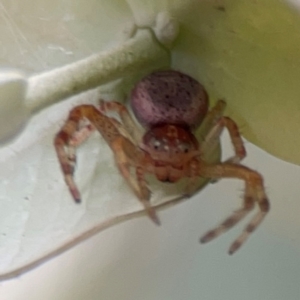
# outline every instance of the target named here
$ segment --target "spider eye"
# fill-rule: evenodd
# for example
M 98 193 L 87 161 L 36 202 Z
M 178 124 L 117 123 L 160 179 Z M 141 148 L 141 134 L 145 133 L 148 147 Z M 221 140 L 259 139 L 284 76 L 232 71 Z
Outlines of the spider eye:
M 188 143 L 183 142 L 182 144 L 181 142 L 178 146 L 179 150 L 184 153 L 188 153 L 190 151 L 191 147 L 192 146 Z
M 162 145 L 161 141 L 155 138 L 153 138 L 152 140 L 151 138 L 150 144 L 152 147 L 153 148 L 156 150 L 159 150 L 160 149 Z

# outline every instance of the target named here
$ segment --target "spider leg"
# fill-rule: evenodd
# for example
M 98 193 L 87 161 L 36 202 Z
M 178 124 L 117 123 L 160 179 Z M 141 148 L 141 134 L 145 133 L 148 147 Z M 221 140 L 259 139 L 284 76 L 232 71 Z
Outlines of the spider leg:
M 224 162 L 229 163 L 233 163 L 238 164 L 246 155 L 246 151 L 237 125 L 232 119 L 228 117 L 222 116 L 222 114 L 225 108 L 226 104 L 223 100 L 219 100 L 213 109 L 210 111 L 208 119 L 207 127 L 206 136 L 204 136 L 204 140 L 201 145 L 202 151 L 204 152 L 212 148 L 219 140 L 219 138 L 225 126 L 229 133 L 234 149 L 235 155 L 231 157 Z
M 112 148 L 114 152 L 117 165 L 121 173 L 138 198 L 141 203 L 144 207 L 147 213 L 150 218 L 155 224 L 160 225 L 160 222 L 155 210 L 150 203 L 151 193 L 144 178 L 144 171 L 142 165 L 144 164 L 137 165 L 136 161 L 142 162 L 144 158 L 144 153 L 137 148 L 133 143 L 128 140 L 123 138 L 124 139 L 118 139 L 112 144 Z M 136 178 L 131 175 L 130 170 L 131 166 L 136 168 Z
M 146 190 L 143 186 L 140 186 L 138 181 L 130 174 L 130 166 L 135 167 L 138 161 L 143 158 L 143 152 L 136 147 L 130 140 L 123 136 L 119 130 L 122 126 L 118 121 L 103 114 L 92 105 L 81 105 L 72 109 L 67 120 L 62 128 L 56 136 L 54 142 L 56 150 L 64 176 L 67 185 L 76 203 L 81 202 L 81 196 L 73 177 L 76 158 L 75 154 L 74 147 L 84 140 L 85 140 L 88 134 L 88 128 L 83 129 L 81 136 L 78 130 L 78 125 L 82 119 L 88 119 L 92 125 L 94 127 L 99 131 L 114 153 L 115 159 L 121 173 L 127 182 L 139 199 L 144 205 L 151 219 L 156 223 L 158 223 L 154 208 L 151 207 L 149 202 L 150 198 L 150 192 Z M 76 134 L 79 135 L 76 140 Z
M 103 126 L 102 132 L 105 139 L 109 143 L 112 136 L 118 135 L 118 132 L 111 123 L 109 118 L 99 112 L 96 108 L 91 105 L 81 105 L 72 109 L 67 120 L 61 130 L 57 134 L 55 138 L 54 143 L 60 164 L 64 175 L 65 181 L 76 203 L 81 202 L 81 195 L 74 181 L 73 177 L 76 159 L 75 148 L 87 138 L 92 130 L 89 126 L 79 129 L 80 122 L 86 118 L 94 125 L 97 123 L 96 118 L 102 120 Z
M 86 141 L 95 130 L 95 128 L 92 124 L 88 124 L 84 126 L 76 131 L 70 139 L 69 144 L 70 147 L 74 147 L 75 148 L 79 146 Z
M 143 197 L 139 197 L 139 198 L 147 211 L 150 218 L 158 225 L 160 225 L 160 221 L 156 214 L 155 210 L 151 207 L 150 202 L 151 193 L 147 186 L 147 183 L 144 177 L 144 169 L 141 167 L 137 167 L 136 170 L 136 174 L 138 183 L 142 193 Z
M 226 127 L 228 131 L 234 148 L 235 154 L 235 155 L 229 158 L 224 162 L 226 163 L 230 163 L 239 164 L 241 160 L 245 158 L 246 156 L 246 150 L 241 136 L 237 125 L 234 120 L 228 117 L 222 117 L 219 122 L 221 127 Z
M 222 117 L 226 107 L 226 102 L 222 100 L 218 100 L 216 104 L 210 109 L 203 121 L 200 127 L 200 132 L 202 139 L 205 139 L 212 128 L 216 124 L 220 117 Z
M 188 167 L 188 175 L 187 173 L 188 180 L 187 185 L 185 189 L 185 193 L 186 197 L 190 197 L 192 195 L 196 192 L 195 187 L 196 184 L 199 177 L 199 171 L 200 163 L 198 159 L 195 158 L 191 160 Z
M 93 132 L 94 132 L 95 128 L 93 125 L 89 124 L 81 128 L 76 131 L 71 138 L 70 138 L 68 147 L 66 150 L 68 153 L 68 157 L 69 163 L 73 165 L 74 169 L 75 168 L 76 162 L 76 153 L 75 149 L 87 140 Z
M 122 104 L 116 101 L 108 101 L 100 100 L 100 110 L 106 113 L 107 112 L 116 112 L 119 116 L 121 120 L 123 125 L 131 138 L 132 138 L 135 143 L 137 143 L 141 140 L 142 136 L 143 135 L 141 131 L 137 126 L 132 117 L 128 111 L 128 109 Z
M 253 208 L 256 202 L 258 204 L 259 210 L 250 221 L 241 234 L 232 244 L 229 250 L 229 254 L 232 254 L 237 251 L 248 238 L 251 233 L 258 227 L 263 220 L 270 209 L 270 205 L 264 189 L 262 176 L 258 173 L 242 165 L 236 165 L 228 163 L 223 164 L 209 165 L 205 164 L 201 165 L 200 176 L 211 178 L 236 178 L 244 180 L 245 186 L 244 202 L 243 207 L 236 211 L 222 222 L 218 227 L 209 231 L 200 239 L 201 243 L 205 243 L 208 242 L 222 234 L 231 228 L 243 219 Z

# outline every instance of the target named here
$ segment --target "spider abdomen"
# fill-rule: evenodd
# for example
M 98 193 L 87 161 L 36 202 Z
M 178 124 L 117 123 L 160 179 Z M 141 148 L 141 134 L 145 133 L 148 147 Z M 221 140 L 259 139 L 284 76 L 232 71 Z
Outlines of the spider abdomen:
M 131 96 L 131 106 L 135 115 L 141 124 L 146 128 L 150 128 L 158 124 L 175 124 L 184 125 L 193 128 L 199 126 L 208 110 L 208 96 L 203 86 L 198 81 L 187 75 L 177 71 L 171 70 L 165 71 L 157 71 L 145 77 L 140 81 L 136 85 L 132 91 Z

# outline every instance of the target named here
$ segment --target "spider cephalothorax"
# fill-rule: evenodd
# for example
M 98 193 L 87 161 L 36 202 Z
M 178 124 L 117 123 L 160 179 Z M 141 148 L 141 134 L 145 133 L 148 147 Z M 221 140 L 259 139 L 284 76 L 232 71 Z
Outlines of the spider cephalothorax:
M 208 97 L 204 88 L 199 82 L 187 75 L 177 71 L 170 70 L 155 72 L 147 76 L 137 83 L 132 90 L 130 104 L 137 119 L 145 129 L 146 133 L 142 135 L 125 106 L 117 102 L 101 102 L 99 109 L 92 105 L 81 105 L 73 108 L 65 124 L 55 138 L 55 146 L 66 182 L 75 201 L 80 203 L 81 197 L 73 178 L 75 158 L 74 148 L 86 139 L 89 133 L 95 128 L 99 131 L 114 153 L 115 161 L 119 170 L 133 191 L 144 206 L 149 216 L 155 223 L 159 224 L 159 220 L 153 207 L 151 207 L 150 198 L 151 194 L 145 179 L 145 173 L 153 173 L 159 181 L 174 183 L 185 176 L 188 180 L 185 194 L 190 194 L 196 181 L 200 177 L 211 179 L 230 178 L 237 178 L 245 181 L 245 192 L 243 206 L 227 218 L 216 228 L 208 232 L 201 238 L 201 242 L 208 242 L 232 227 L 245 217 L 257 203 L 259 210 L 241 234 L 230 247 L 229 253 L 233 253 L 239 248 L 262 221 L 269 210 L 269 203 L 264 189 L 262 175 L 240 164 L 246 153 L 237 125 L 232 119 L 223 116 L 226 103 L 220 99 L 212 109 L 208 111 Z M 208 163 L 202 153 L 203 149 L 207 150 L 220 135 L 224 127 L 228 129 L 235 152 L 234 156 L 222 163 Z M 199 143 L 192 132 L 203 123 L 205 127 L 203 139 Z M 82 119 L 87 119 L 91 124 L 80 129 L 79 124 Z M 119 116 L 120 120 L 107 116 L 110 111 L 116 112 Z M 131 167 L 135 169 L 135 176 L 130 171 Z
M 164 125 L 159 125 L 151 128 L 143 137 L 143 141 L 141 145 L 141 149 L 148 153 L 153 160 L 154 172 L 158 180 L 165 182 L 175 182 L 179 180 L 185 172 L 184 171 L 188 166 L 188 165 L 193 158 L 199 156 L 198 142 L 194 135 L 188 130 L 178 125 L 172 125 L 166 124 Z

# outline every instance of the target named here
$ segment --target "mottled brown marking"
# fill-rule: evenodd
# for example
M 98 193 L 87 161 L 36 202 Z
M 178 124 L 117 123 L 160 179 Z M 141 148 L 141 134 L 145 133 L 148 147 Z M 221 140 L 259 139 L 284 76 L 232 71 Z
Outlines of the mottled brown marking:
M 222 227 L 223 226 L 227 228 L 230 228 L 234 226 L 239 220 L 237 217 L 231 217 L 227 219 L 222 223 Z
M 68 163 L 62 163 L 61 166 L 64 174 L 69 175 L 73 175 L 74 169 L 74 167 Z
M 210 240 L 214 239 L 216 235 L 216 231 L 212 230 L 214 231 L 211 231 L 205 234 L 200 240 L 201 243 L 205 243 L 210 241 Z
M 256 230 L 256 225 L 254 224 L 248 224 L 245 229 L 245 230 L 247 233 L 251 233 L 254 232 L 255 228 Z
M 233 243 L 230 248 L 228 253 L 231 255 L 233 254 L 240 248 L 242 244 L 238 241 L 237 241 Z
M 176 127 L 174 126 L 168 126 L 167 136 L 171 138 L 178 138 L 178 132 Z
M 250 196 L 244 198 L 244 206 L 245 210 L 248 210 L 249 211 L 253 209 L 254 207 L 254 201 L 253 197 L 248 197 Z
M 270 204 L 268 200 L 268 199 L 265 198 L 260 201 L 262 202 L 259 202 L 260 209 L 264 212 L 266 213 L 269 212 L 270 208 Z
M 66 131 L 61 131 L 57 134 L 56 138 L 57 142 L 57 144 L 60 143 L 58 140 L 59 139 L 63 141 L 63 142 L 67 144 L 69 140 L 70 136 Z

